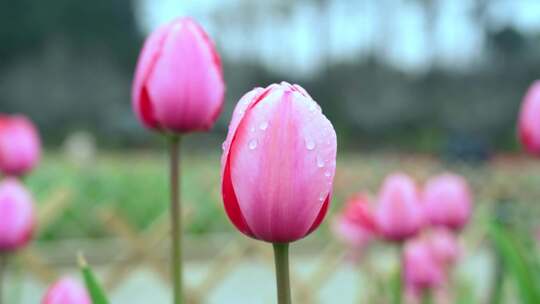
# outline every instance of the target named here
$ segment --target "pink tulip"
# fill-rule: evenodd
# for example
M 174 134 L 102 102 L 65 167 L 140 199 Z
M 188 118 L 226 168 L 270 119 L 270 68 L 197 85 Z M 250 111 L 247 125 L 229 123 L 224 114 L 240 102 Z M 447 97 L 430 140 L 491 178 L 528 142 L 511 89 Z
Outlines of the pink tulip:
M 432 251 L 434 258 L 442 265 L 446 266 L 450 266 L 454 264 L 457 260 L 459 256 L 460 252 L 460 247 L 457 239 L 455 235 L 450 231 L 443 228 L 432 230 L 427 240 Z
M 519 118 L 518 132 L 520 140 L 522 144 L 528 152 L 534 155 L 540 156 L 540 80 L 536 80 L 530 87 L 524 97 Z
M 235 226 L 242 232 L 251 237 L 269 242 L 290 242 L 303 238 L 319 226 L 327 211 L 330 201 L 335 170 L 336 150 L 336 135 L 331 123 L 322 113 L 320 108 L 304 89 L 297 85 L 282 83 L 280 85 L 274 84 L 265 89 L 257 88 L 243 96 L 237 105 L 231 121 L 222 159 L 222 193 L 227 214 Z
M 20 183 L 15 178 L 8 178 L 0 183 L 0 253 L 5 252 L 14 251 L 23 247 L 28 243 L 32 236 L 35 224 L 35 218 L 32 197 Z
M 85 288 L 77 281 L 68 277 L 64 277 L 66 278 L 61 279 L 52 285 L 47 291 L 42 301 L 42 304 L 93 304 Z
M 21 176 L 27 173 L 35 167 L 39 161 L 40 157 L 40 141 L 38 133 L 36 129 L 30 120 L 23 116 L 17 115 L 12 116 L 0 115 L 0 171 L 7 175 Z
M 360 249 L 366 246 L 373 238 L 376 234 L 376 225 L 373 214 L 369 204 L 369 200 L 367 196 L 363 194 L 357 194 L 348 201 L 342 214 L 337 217 L 333 227 L 334 232 L 339 239 L 350 246 L 355 249 Z
M 433 255 L 430 244 L 423 239 L 416 239 L 406 243 L 404 251 L 403 264 L 404 262 L 404 277 L 406 285 L 408 288 L 418 294 L 422 294 L 422 291 L 440 286 L 444 280 L 444 272 L 442 267 L 438 262 Z
M 220 114 L 224 99 L 225 86 L 223 79 L 221 62 L 212 42 L 202 28 L 193 20 L 189 18 L 180 18 L 159 28 L 150 35 L 146 41 L 140 55 L 135 74 L 132 92 L 132 102 L 134 110 L 145 127 L 165 132 L 180 133 L 210 129 Z
M 424 219 L 423 212 L 415 182 L 408 176 L 402 173 L 395 173 L 388 176 L 383 184 L 379 194 L 377 208 L 375 212 L 376 221 L 378 226 L 379 233 L 388 240 L 401 242 L 416 235 L 422 227 L 424 223 Z
M 471 193 L 468 185 L 466 181 L 463 177 L 454 174 L 446 173 L 430 179 L 425 186 L 423 196 L 427 219 L 432 225 L 446 227 L 453 230 L 460 230 L 469 220 L 471 213 Z

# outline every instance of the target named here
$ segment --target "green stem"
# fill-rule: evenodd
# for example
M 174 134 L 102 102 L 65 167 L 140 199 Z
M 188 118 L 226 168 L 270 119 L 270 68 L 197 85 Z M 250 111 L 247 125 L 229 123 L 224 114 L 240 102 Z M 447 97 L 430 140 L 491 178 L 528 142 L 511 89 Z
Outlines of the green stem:
M 291 304 L 291 292 L 290 288 L 289 267 L 289 243 L 274 243 L 273 245 L 275 258 L 276 274 L 277 290 L 278 304 Z
M 179 304 L 183 303 L 182 290 L 182 218 L 180 200 L 180 191 L 179 187 L 180 181 L 179 171 L 180 159 L 179 151 L 180 147 L 180 137 L 172 137 L 170 141 L 170 180 L 171 202 L 171 225 L 172 241 L 171 245 L 172 265 L 172 275 L 174 304 Z
M 433 302 L 433 295 L 431 289 L 428 288 L 423 291 L 422 298 L 422 304 L 432 304 Z
M 403 286 L 403 263 L 402 259 L 403 251 L 403 244 L 399 243 L 398 248 L 397 246 L 398 260 L 398 265 L 395 278 L 394 279 L 394 289 L 392 303 L 395 304 L 401 304 L 402 302 Z
M 3 292 L 4 291 L 5 277 L 5 272 L 7 264 L 7 260 L 8 258 L 6 254 L 4 254 L 0 253 L 0 304 L 4 303 L 4 296 L 5 296 Z

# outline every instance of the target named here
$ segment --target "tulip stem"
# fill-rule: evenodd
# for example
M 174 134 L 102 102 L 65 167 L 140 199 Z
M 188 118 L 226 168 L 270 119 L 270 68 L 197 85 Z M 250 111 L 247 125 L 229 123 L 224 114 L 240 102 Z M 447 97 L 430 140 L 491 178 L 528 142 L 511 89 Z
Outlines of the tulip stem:
M 174 304 L 180 304 L 183 302 L 182 293 L 182 218 L 180 200 L 180 176 L 179 172 L 180 160 L 180 137 L 174 135 L 170 140 L 170 180 L 171 202 L 171 232 L 172 240 L 171 247 L 172 269 L 172 276 Z
M 403 262 L 402 264 L 403 247 L 404 247 L 402 243 L 399 243 L 397 247 L 398 259 L 398 264 L 395 278 L 394 279 L 394 289 L 392 303 L 395 304 L 401 304 L 402 302 L 403 286 Z
M 433 302 L 433 296 L 432 291 L 429 289 L 427 289 L 423 291 L 422 298 L 422 304 L 432 304 Z
M 0 253 L 0 304 L 4 303 L 3 300 L 4 295 L 3 290 L 4 292 L 5 276 L 5 270 L 7 265 L 7 261 L 8 259 L 6 254 L 4 254 Z
M 289 265 L 289 243 L 274 243 L 273 245 L 275 258 L 276 276 L 277 290 L 278 304 L 291 304 L 291 292 L 290 288 Z

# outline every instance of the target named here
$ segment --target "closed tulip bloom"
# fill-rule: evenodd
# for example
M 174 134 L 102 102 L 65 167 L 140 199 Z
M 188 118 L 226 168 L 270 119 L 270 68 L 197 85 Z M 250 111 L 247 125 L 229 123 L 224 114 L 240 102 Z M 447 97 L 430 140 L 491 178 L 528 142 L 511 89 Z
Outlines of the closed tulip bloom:
M 28 243 L 31 238 L 35 224 L 35 217 L 32 197 L 22 185 L 15 178 L 8 178 L 0 183 L 0 253 L 14 251 L 23 247 Z
M 49 287 L 42 301 L 42 304 L 93 304 L 85 288 L 77 281 L 69 277 L 66 277 L 61 279 Z
M 342 213 L 336 219 L 333 226 L 333 230 L 336 236 L 342 241 L 351 247 L 357 249 L 361 249 L 369 243 L 377 233 L 375 219 L 367 196 L 363 194 L 358 194 L 351 198 L 347 203 Z
M 5 115 L 0 115 L 0 171 L 6 175 L 20 176 L 26 174 L 36 166 L 39 161 L 41 152 L 39 135 L 35 127 L 31 121 L 25 117 L 20 115 L 9 116 Z
M 540 80 L 536 80 L 529 88 L 524 98 L 519 116 L 518 130 L 519 138 L 526 151 L 534 155 L 540 156 Z
M 422 227 L 424 223 L 424 218 L 422 206 L 421 206 L 416 185 L 412 178 L 402 173 L 394 173 L 386 178 L 379 193 L 377 208 L 375 213 L 379 233 L 388 240 L 401 242 L 416 235 Z
M 169 133 L 183 133 L 210 129 L 217 119 L 223 105 L 225 88 L 223 79 L 221 62 L 212 42 L 202 28 L 193 20 L 189 18 L 180 18 L 160 27 L 147 38 L 140 55 L 135 74 L 132 92 L 132 102 L 134 110 L 138 117 L 145 127 Z
M 456 235 L 447 229 L 439 228 L 431 231 L 426 241 L 430 244 L 434 258 L 440 263 L 445 266 L 450 266 L 456 262 L 460 254 L 460 247 Z
M 447 173 L 431 178 L 425 185 L 423 196 L 427 219 L 432 225 L 446 227 L 453 230 L 460 230 L 468 221 L 471 214 L 471 206 L 472 196 L 468 185 L 465 179 L 458 175 Z
M 404 277 L 406 286 L 418 294 L 422 294 L 422 291 L 440 286 L 444 280 L 444 273 L 441 263 L 440 265 L 433 255 L 430 244 L 423 239 L 417 239 L 410 241 L 405 245 L 403 261 L 404 265 Z
M 304 237 L 317 228 L 325 216 L 330 202 L 336 162 L 336 135 L 331 123 L 322 113 L 320 108 L 304 89 L 297 85 L 283 84 L 274 84 L 264 89 L 258 88 L 248 93 L 240 100 L 235 109 L 224 146 L 222 161 L 222 194 L 226 211 L 233 224 L 242 232 L 251 237 L 269 242 L 285 243 L 294 241 Z

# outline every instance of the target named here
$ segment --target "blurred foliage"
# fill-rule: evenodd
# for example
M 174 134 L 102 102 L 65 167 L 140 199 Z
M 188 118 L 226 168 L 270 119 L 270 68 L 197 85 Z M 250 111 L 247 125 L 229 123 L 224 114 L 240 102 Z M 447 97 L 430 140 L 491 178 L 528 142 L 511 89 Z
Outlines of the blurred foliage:
M 67 157 L 57 153 L 47 155 L 42 164 L 26 181 L 35 195 L 38 204 L 43 204 L 59 190 L 66 189 L 71 193 L 70 204 L 62 213 L 61 217 L 46 228 L 38 238 L 43 240 L 73 238 L 99 238 L 111 235 L 98 219 L 100 208 L 113 208 L 121 214 L 137 229 L 143 230 L 166 215 L 169 202 L 167 160 L 166 154 L 140 153 L 108 153 L 82 167 L 66 161 Z M 356 192 L 366 191 L 374 197 L 385 175 L 398 169 L 413 175 L 421 183 L 431 176 L 449 170 L 462 174 L 471 182 L 475 195 L 475 215 L 471 222 L 473 235 L 485 230 L 476 219 L 495 217 L 496 212 L 504 213 L 505 221 L 512 224 L 515 230 L 528 234 L 538 223 L 540 208 L 535 202 L 540 195 L 540 190 L 537 186 L 540 182 L 540 164 L 531 160 L 500 157 L 485 165 L 472 167 L 466 164 L 454 163 L 448 164 L 426 155 L 422 156 L 406 157 L 397 155 L 341 154 L 338 160 L 331 214 L 339 210 L 346 199 Z M 187 214 L 186 229 L 191 235 L 215 232 L 234 231 L 223 211 L 220 189 L 219 154 L 194 154 L 185 149 L 182 159 L 182 203 Z M 495 209 L 498 200 L 508 201 L 509 208 Z M 321 236 L 328 236 L 328 229 L 323 228 L 317 233 Z M 332 221 L 330 214 L 324 225 L 329 225 Z

